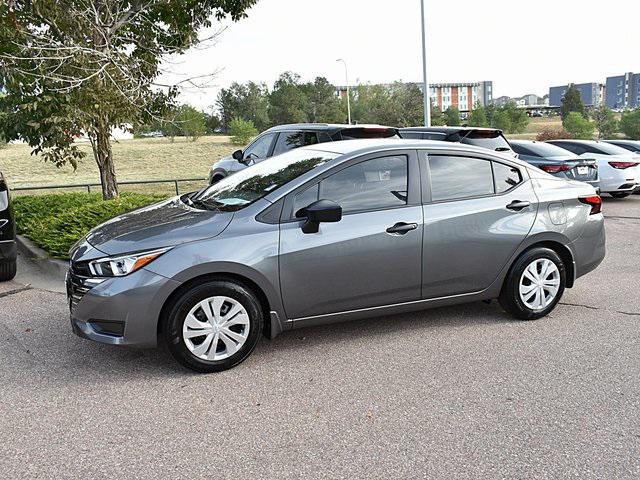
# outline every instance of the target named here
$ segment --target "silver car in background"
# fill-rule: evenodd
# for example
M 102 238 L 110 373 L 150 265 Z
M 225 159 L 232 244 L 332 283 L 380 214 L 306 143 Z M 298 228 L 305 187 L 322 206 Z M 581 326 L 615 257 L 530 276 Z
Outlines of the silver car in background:
M 605 142 L 586 140 L 551 140 L 547 142 L 569 151 L 582 158 L 595 159 L 598 164 L 598 168 L 601 192 L 610 194 L 613 198 L 624 198 L 632 194 L 640 185 L 640 156 L 623 148 Z
M 589 184 L 555 178 L 508 155 L 457 143 L 395 139 L 334 142 L 296 149 L 241 171 L 205 189 L 122 215 L 94 229 L 72 249 L 67 284 L 73 330 L 84 338 L 115 345 L 154 346 L 160 334 L 177 360 L 187 367 L 200 372 L 222 371 L 241 362 L 252 352 L 261 334 L 271 338 L 288 329 L 498 298 L 504 310 L 517 319 L 531 320 L 543 317 L 555 308 L 567 287 L 599 265 L 605 254 L 605 233 L 600 198 Z

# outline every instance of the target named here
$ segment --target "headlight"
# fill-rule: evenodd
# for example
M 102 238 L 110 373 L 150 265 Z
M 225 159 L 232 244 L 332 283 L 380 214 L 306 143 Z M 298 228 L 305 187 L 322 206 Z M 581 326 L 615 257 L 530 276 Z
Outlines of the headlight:
M 148 264 L 170 249 L 168 248 L 136 253 L 124 256 L 104 258 L 90 262 L 89 266 L 91 273 L 97 277 L 118 277 L 125 276 L 139 269 Z

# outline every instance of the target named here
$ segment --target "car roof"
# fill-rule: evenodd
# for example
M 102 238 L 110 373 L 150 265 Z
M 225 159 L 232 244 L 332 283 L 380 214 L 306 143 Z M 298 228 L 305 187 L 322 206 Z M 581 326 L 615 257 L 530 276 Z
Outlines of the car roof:
M 554 139 L 546 141 L 549 143 L 562 142 L 566 142 L 578 144 L 590 144 L 607 143 L 601 141 L 591 140 L 569 139 Z
M 627 139 L 608 139 L 606 140 L 602 140 L 603 142 L 615 144 L 617 143 L 622 144 L 627 144 L 636 145 L 640 144 L 640 141 Z
M 519 162 L 514 157 L 507 153 L 498 152 L 481 147 L 454 142 L 448 142 L 436 140 L 419 140 L 391 138 L 387 139 L 365 139 L 345 140 L 311 145 L 299 148 L 310 150 L 327 152 L 340 155 L 364 154 L 378 151 L 398 149 L 421 149 L 430 148 L 446 150 L 450 151 L 455 150 L 492 156 L 527 165 L 526 162 Z
M 300 130 L 317 131 L 357 129 L 377 128 L 397 130 L 397 128 L 383 125 L 373 124 L 357 124 L 353 125 L 345 124 L 315 123 L 296 123 L 290 124 L 279 125 L 269 128 L 267 132 L 294 130 Z
M 453 133 L 467 131 L 481 131 L 496 132 L 503 133 L 500 129 L 480 127 L 464 126 L 434 126 L 430 127 L 420 126 L 414 127 L 404 127 L 399 129 L 400 132 L 407 131 L 431 132 L 444 133 Z

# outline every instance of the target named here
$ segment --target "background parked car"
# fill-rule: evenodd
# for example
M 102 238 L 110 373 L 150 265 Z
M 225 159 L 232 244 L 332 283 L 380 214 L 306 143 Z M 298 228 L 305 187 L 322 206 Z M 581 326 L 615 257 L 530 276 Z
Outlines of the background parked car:
M 640 154 L 640 141 L 628 140 L 604 140 L 604 142 L 612 144 L 630 151 L 631 152 Z
M 209 184 L 214 184 L 229 175 L 268 158 L 299 147 L 320 143 L 344 140 L 399 137 L 398 129 L 379 125 L 350 125 L 328 124 L 288 124 L 270 128 L 254 139 L 244 150 L 237 150 L 230 156 L 224 157 L 212 166 L 209 173 Z
M 399 129 L 401 137 L 407 139 L 421 139 L 447 141 L 473 145 L 495 151 L 513 153 L 511 146 L 504 136 L 502 131 L 498 129 L 471 127 L 455 126 L 457 127 L 408 127 Z
M 557 146 L 542 142 L 518 140 L 512 140 L 510 143 L 515 153 L 517 153 L 520 159 L 525 161 L 557 177 L 589 183 L 597 189 L 599 189 L 599 183 L 597 161 L 594 159 L 587 159 L 578 157 L 573 153 Z
M 609 193 L 613 198 L 623 198 L 631 195 L 640 184 L 640 157 L 629 151 L 617 146 L 603 142 L 587 140 L 549 140 L 547 143 L 563 148 L 583 158 L 595 158 L 598 163 L 600 186 L 601 192 Z
M 15 240 L 16 230 L 12 212 L 9 189 L 4 177 L 0 171 L 0 281 L 6 281 L 14 278 L 17 270 L 17 250 Z

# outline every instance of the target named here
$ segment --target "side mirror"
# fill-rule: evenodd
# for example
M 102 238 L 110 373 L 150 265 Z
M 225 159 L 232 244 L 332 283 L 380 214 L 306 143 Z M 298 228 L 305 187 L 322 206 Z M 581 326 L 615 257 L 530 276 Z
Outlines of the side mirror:
M 244 157 L 242 150 L 237 150 L 232 153 L 232 158 L 233 158 L 241 163 Z
M 318 200 L 305 208 L 303 214 L 308 218 L 302 227 L 302 231 L 306 234 L 315 233 L 319 232 L 319 224 L 324 223 L 339 222 L 342 218 L 342 207 L 336 203 L 330 200 Z

